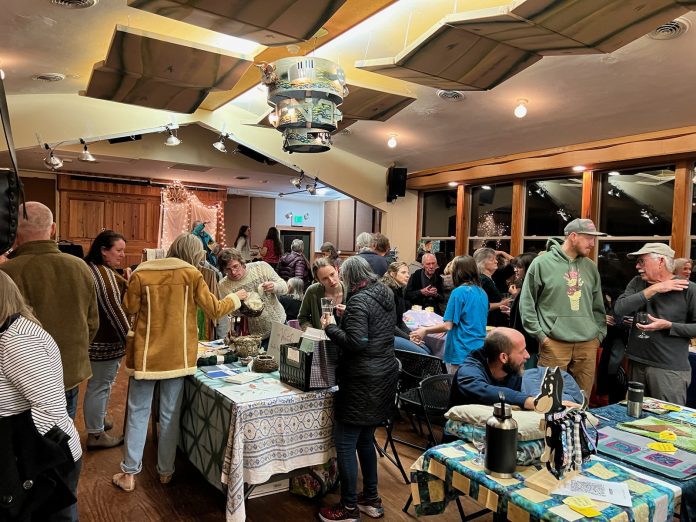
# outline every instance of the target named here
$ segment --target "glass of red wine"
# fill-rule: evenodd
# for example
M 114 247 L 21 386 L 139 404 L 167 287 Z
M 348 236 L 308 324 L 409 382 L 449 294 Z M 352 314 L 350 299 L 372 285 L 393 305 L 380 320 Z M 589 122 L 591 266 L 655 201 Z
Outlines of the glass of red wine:
M 647 312 L 637 312 L 635 315 L 635 319 L 638 324 L 645 325 L 650 324 L 650 320 Z M 636 337 L 643 339 L 649 339 L 650 337 L 644 330 L 640 330 L 640 334 Z

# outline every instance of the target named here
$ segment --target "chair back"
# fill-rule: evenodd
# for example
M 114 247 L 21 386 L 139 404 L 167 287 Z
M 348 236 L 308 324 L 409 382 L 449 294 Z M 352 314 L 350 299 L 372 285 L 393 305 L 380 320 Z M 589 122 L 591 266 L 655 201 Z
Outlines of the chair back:
M 422 404 L 429 413 L 437 413 L 442 412 L 443 415 L 448 411 L 450 391 L 455 374 L 444 374 L 427 377 L 420 382 L 420 389 Z
M 437 357 L 419 353 L 399 350 L 395 350 L 395 356 L 400 362 L 402 368 L 400 374 L 399 386 L 400 390 L 404 390 L 417 388 L 422 380 L 428 377 L 447 373 L 445 363 Z

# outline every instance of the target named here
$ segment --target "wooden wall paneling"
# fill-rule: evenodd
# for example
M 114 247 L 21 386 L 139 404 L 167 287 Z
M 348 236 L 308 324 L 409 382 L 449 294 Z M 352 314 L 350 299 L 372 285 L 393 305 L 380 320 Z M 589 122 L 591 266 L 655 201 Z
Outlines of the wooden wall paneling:
M 457 186 L 457 206 L 456 223 L 455 254 L 457 256 L 466 254 L 468 247 L 469 229 L 468 225 L 470 217 L 470 191 L 463 185 Z
M 673 205 L 672 228 L 672 234 L 671 247 L 675 252 L 676 257 L 689 257 L 690 253 L 691 215 L 693 210 L 692 206 L 693 190 L 693 176 L 692 161 L 679 161 L 676 165 Z
M 373 209 L 373 225 L 372 232 L 381 232 L 382 228 L 382 211 L 381 211 L 377 209 Z
M 526 193 L 526 183 L 524 179 L 516 179 L 513 183 L 512 206 L 511 239 L 510 255 L 517 256 L 523 252 L 525 215 Z
M 269 228 L 276 225 L 275 206 L 275 199 L 259 197 L 252 197 L 250 200 L 250 220 L 252 245 L 256 245 L 261 246 Z M 313 244 L 310 248 L 313 250 Z
M 56 179 L 33 177 L 29 174 L 22 174 L 21 178 L 24 188 L 25 197 L 26 201 L 37 201 L 45 205 L 50 209 L 54 216 L 54 221 L 56 218 Z
M 336 246 L 338 250 L 347 251 L 354 251 L 355 245 L 355 203 L 353 199 L 339 200 L 338 225 L 338 242 Z
M 369 206 L 359 201 L 355 201 L 355 226 L 354 235 L 356 236 L 363 232 L 373 232 L 373 216 L 372 207 Z
M 250 198 L 247 196 L 230 196 L 224 204 L 224 215 L 226 234 L 226 244 L 231 248 L 235 247 L 234 242 L 237 236 L 240 226 L 250 224 Z
M 324 242 L 330 242 L 338 249 L 338 219 L 339 207 L 338 205 L 339 201 L 327 201 L 324 205 Z

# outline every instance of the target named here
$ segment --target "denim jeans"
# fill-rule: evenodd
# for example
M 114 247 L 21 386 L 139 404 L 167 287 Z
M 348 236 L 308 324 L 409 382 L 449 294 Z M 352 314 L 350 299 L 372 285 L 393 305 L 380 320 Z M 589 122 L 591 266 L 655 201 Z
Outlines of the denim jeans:
M 88 382 L 83 403 L 83 410 L 86 428 L 88 433 L 98 434 L 104 431 L 104 417 L 105 417 L 112 386 L 115 380 L 117 374 L 121 358 L 117 359 L 100 361 L 90 361 L 93 375 Z
M 77 507 L 79 503 L 75 502 L 74 504 L 52 514 L 48 519 L 51 522 L 79 522 L 78 510 Z M 69 473 L 63 477 L 65 483 L 76 498 L 77 496 L 78 483 L 82 465 L 82 457 L 75 464 L 74 468 Z
M 65 394 L 67 406 L 67 412 L 70 418 L 74 420 L 75 419 L 78 403 L 79 386 L 78 386 L 66 391 Z
M 174 464 L 179 436 L 180 413 L 184 382 L 184 377 L 159 380 L 137 380 L 131 377 L 129 382 L 128 403 L 128 416 L 125 432 L 124 459 L 121 464 L 122 472 L 134 474 L 139 473 L 142 468 L 142 457 L 147 434 L 155 384 L 159 382 L 159 422 L 158 457 L 157 472 L 162 475 L 168 475 L 174 473 Z
M 334 440 L 337 453 L 337 460 L 341 486 L 341 500 L 344 506 L 353 507 L 357 505 L 357 482 L 358 470 L 357 461 L 359 458 L 363 479 L 363 491 L 365 498 L 374 498 L 378 496 L 377 487 L 377 459 L 374 444 L 374 433 L 377 426 L 360 426 L 343 423 L 336 419 L 334 429 Z
M 394 345 L 395 349 L 405 351 L 423 354 L 430 355 L 432 354 L 424 345 L 420 346 L 404 338 L 395 335 L 394 340 Z

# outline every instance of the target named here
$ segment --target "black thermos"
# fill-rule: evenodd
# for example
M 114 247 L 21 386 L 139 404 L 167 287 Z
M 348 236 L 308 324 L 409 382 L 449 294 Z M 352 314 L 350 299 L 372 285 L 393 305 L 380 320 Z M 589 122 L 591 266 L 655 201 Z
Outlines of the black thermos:
M 486 431 L 485 471 L 493 477 L 502 478 L 511 478 L 516 468 L 518 428 L 517 423 L 512 417 L 510 404 L 505 403 L 504 395 L 500 392 L 500 402 L 494 404 L 493 415 L 486 421 Z

